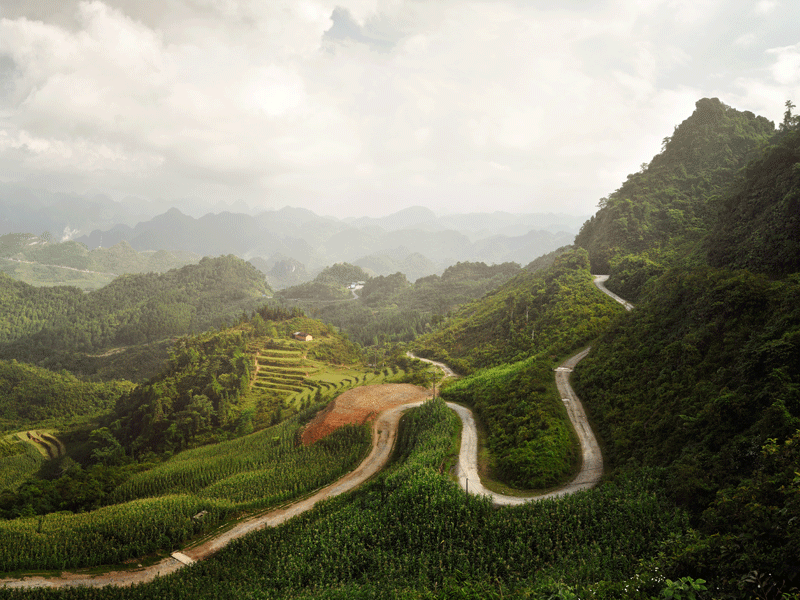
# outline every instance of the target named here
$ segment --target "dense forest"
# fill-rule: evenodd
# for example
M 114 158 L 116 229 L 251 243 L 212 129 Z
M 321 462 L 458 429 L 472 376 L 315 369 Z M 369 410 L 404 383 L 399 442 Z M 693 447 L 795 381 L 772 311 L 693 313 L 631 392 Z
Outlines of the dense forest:
M 83 375 L 93 375 L 82 370 L 93 362 L 85 360 L 87 355 L 98 354 L 113 348 L 133 347 L 219 326 L 235 321 L 243 311 L 256 309 L 271 292 L 260 272 L 240 259 L 229 256 L 203 259 L 196 265 L 190 265 L 161 274 L 134 274 L 120 276 L 107 286 L 87 294 L 70 287 L 39 288 L 15 281 L 0 273 L 0 303 L 4 316 L 0 333 L 0 358 L 14 358 L 56 370 L 64 368 Z
M 0 360 L 0 430 L 7 428 L 17 428 L 26 423 L 34 423 L 49 420 L 55 422 L 74 416 L 96 413 L 113 408 L 118 398 L 133 386 L 129 383 L 122 381 L 99 383 L 83 381 L 64 371 L 58 373 L 14 360 L 8 361 Z
M 458 306 L 482 296 L 524 270 L 517 264 L 508 262 L 492 265 L 481 262 L 459 262 L 450 266 L 440 275 L 428 275 L 411 283 L 404 273 L 398 272 L 390 275 L 371 277 L 356 267 L 344 272 L 351 277 L 335 279 L 322 273 L 312 283 L 280 291 L 276 297 L 299 302 L 312 315 L 336 326 L 347 332 L 351 339 L 365 347 L 412 341 L 419 335 L 428 332 Z M 561 248 L 531 263 L 525 270 L 534 271 L 553 263 Z M 362 289 L 352 292 L 343 288 L 347 282 L 365 281 Z M 351 265 L 335 265 L 342 271 Z
M 622 310 L 614 301 L 600 293 L 593 285 L 586 250 L 574 249 L 559 254 L 548 268 L 532 272 L 525 270 L 479 299 L 462 306 L 441 322 L 437 330 L 418 339 L 414 344 L 422 356 L 441 359 L 463 374 L 472 373 L 479 369 L 526 359 L 533 354 L 544 353 L 558 356 L 587 343 L 609 324 L 613 315 Z
M 719 209 L 713 200 L 726 191 L 739 170 L 759 153 L 774 132 L 773 123 L 747 111 L 741 112 L 725 105 L 717 99 L 705 99 L 697 101 L 695 112 L 676 128 L 672 135 L 664 139 L 663 150 L 637 173 L 630 175 L 620 188 L 600 201 L 600 209 L 582 228 L 574 243 L 589 250 L 593 273 L 612 273 L 612 288 L 631 301 L 637 302 L 642 285 L 686 254 L 707 234 L 719 215 Z

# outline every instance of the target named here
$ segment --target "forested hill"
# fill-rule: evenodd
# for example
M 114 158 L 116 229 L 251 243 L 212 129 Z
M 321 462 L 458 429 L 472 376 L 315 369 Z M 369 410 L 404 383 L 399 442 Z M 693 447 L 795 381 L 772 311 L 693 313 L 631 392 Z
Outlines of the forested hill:
M 687 241 L 694 235 L 689 224 L 675 233 L 687 245 L 685 258 L 674 257 L 651 276 L 634 311 L 617 320 L 594 344 L 592 353 L 575 369 L 575 385 L 605 443 L 604 456 L 615 473 L 660 466 L 668 473 L 664 493 L 690 512 L 695 530 L 673 544 L 662 565 L 671 573 L 679 572 L 711 581 L 725 592 L 720 597 L 739 597 L 759 584 L 769 598 L 800 587 L 800 479 L 796 476 L 800 459 L 800 231 L 800 133 L 797 122 L 789 121 L 753 156 L 751 162 L 709 203 L 715 212 L 706 219 L 708 234 L 691 245 Z M 708 172 L 721 172 L 716 168 L 708 162 Z M 632 262 L 627 275 L 635 273 Z
M 421 355 L 442 359 L 462 373 L 470 373 L 482 368 L 524 359 L 534 354 L 546 351 L 552 354 L 565 353 L 588 342 L 609 324 L 613 315 L 621 309 L 611 299 L 599 292 L 592 283 L 587 252 L 581 248 L 560 253 L 550 267 L 533 272 L 525 270 L 481 298 L 461 307 L 445 320 L 437 330 L 420 338 L 415 344 Z
M 558 259 L 553 268 L 538 276 L 521 275 L 454 315 L 441 330 L 420 339 L 421 352 L 448 359 L 465 372 L 531 355 L 528 361 L 482 370 L 442 393 L 473 404 L 486 424 L 497 472 L 511 482 L 524 482 L 526 463 L 519 449 L 540 443 L 526 440 L 533 428 L 518 427 L 525 415 L 544 405 L 544 377 L 553 377 L 547 364 L 537 370 L 536 353 L 549 341 L 573 341 L 576 348 L 595 334 L 591 352 L 577 367 L 572 380 L 602 441 L 609 479 L 659 472 L 664 481 L 657 493 L 688 513 L 692 528 L 668 542 L 649 566 L 670 579 L 686 576 L 710 582 L 718 597 L 750 597 L 760 585 L 766 599 L 800 589 L 800 480 L 797 476 L 800 452 L 800 122 L 789 114 L 778 132 L 765 119 L 731 109 L 714 100 L 700 100 L 695 113 L 676 130 L 662 154 L 610 196 L 575 241 L 584 247 Z M 593 268 L 610 268 L 612 288 L 624 295 L 636 294 L 637 304 L 632 312 L 617 311 L 612 319 L 589 312 L 589 257 Z M 597 326 L 580 333 L 594 319 Z
M 719 267 L 746 269 L 777 278 L 800 271 L 800 168 L 800 132 L 790 130 L 778 136 L 775 144 L 745 168 L 730 191 L 719 198 L 715 205 L 716 222 L 705 244 L 710 264 Z
M 600 202 L 600 209 L 582 228 L 575 240 L 576 244 L 588 250 L 593 272 L 607 273 L 620 263 L 626 255 L 640 255 L 648 250 L 646 257 L 657 264 L 670 260 L 669 251 L 680 247 L 684 240 L 698 241 L 707 233 L 716 216 L 716 208 L 709 205 L 710 199 L 726 190 L 737 172 L 756 155 L 775 131 L 773 123 L 748 111 L 741 112 L 725 105 L 718 98 L 698 100 L 694 113 L 676 128 L 673 135 L 664 139 L 663 151 L 652 159 L 640 172 L 630 175 L 621 187 Z
M 94 290 L 106 285 L 119 275 L 127 273 L 161 273 L 190 264 L 198 263 L 202 255 L 182 251 L 137 252 L 124 240 L 109 248 L 97 248 L 90 250 L 84 245 L 74 241 L 54 242 L 46 237 L 29 234 L 7 234 L 0 237 L 0 270 L 21 281 L 35 285 L 73 285 L 84 290 Z
M 263 275 L 252 266 L 233 256 L 203 258 L 198 265 L 190 265 L 161 274 L 141 274 L 121 276 L 102 289 L 86 294 L 74 288 L 38 288 L 16 281 L 0 273 L 0 304 L 4 317 L 0 334 L 0 357 L 17 359 L 57 368 L 74 366 L 67 358 L 74 353 L 92 353 L 115 347 L 141 344 L 220 326 L 239 317 L 244 310 L 252 310 L 263 302 L 264 297 L 271 294 Z
M 377 346 L 384 343 L 411 341 L 442 319 L 450 311 L 459 305 L 476 299 L 522 271 L 517 263 L 486 264 L 482 262 L 460 262 L 448 267 L 440 276 L 435 274 L 420 278 L 412 284 L 403 272 L 371 277 L 359 267 L 343 263 L 327 268 L 312 282 L 281 290 L 275 295 L 290 302 L 301 304 L 310 314 L 346 331 L 352 340 L 366 346 Z M 535 270 L 551 263 L 562 250 L 558 249 L 525 268 Z M 354 294 L 345 284 L 363 280 L 364 286 Z

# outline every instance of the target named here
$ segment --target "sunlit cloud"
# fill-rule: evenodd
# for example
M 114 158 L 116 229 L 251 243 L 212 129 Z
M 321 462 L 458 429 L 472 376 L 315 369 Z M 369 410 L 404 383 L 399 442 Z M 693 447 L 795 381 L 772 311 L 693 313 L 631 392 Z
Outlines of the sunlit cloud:
M 790 24 L 800 10 L 778 2 L 728 3 L 711 0 L 610 0 L 598 3 L 568 3 L 543 9 L 528 2 L 488 1 L 422 3 L 414 0 L 292 1 L 120 0 L 62 3 L 57 11 L 10 0 L 0 24 L 0 178 L 58 180 L 76 190 L 107 188 L 121 195 L 242 198 L 256 206 L 302 205 L 323 212 L 333 205 L 352 214 L 383 213 L 424 202 L 436 209 L 564 210 L 584 214 L 659 150 L 661 140 L 690 115 L 698 98 L 715 95 L 738 108 L 779 115 L 785 100 L 798 86 L 800 52 Z M 770 16 L 762 22 L 785 28 L 784 43 L 761 49 L 766 30 L 751 30 L 746 18 L 715 29 L 726 9 Z M 714 35 L 730 51 L 748 52 L 748 72 L 712 64 Z

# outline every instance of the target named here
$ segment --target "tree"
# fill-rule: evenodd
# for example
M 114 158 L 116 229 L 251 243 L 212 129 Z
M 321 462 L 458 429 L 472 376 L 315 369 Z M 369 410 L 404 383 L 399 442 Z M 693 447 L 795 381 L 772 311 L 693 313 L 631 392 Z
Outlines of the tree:
M 102 427 L 91 432 L 89 439 L 90 443 L 93 447 L 91 454 L 93 460 L 101 464 L 108 466 L 121 465 L 125 460 L 125 453 L 124 449 L 120 443 L 113 435 L 108 428 Z
M 800 127 L 800 115 L 793 115 L 792 110 L 797 107 L 788 99 L 785 104 L 786 110 L 784 114 L 784 119 L 780 127 L 781 131 L 789 131 Z

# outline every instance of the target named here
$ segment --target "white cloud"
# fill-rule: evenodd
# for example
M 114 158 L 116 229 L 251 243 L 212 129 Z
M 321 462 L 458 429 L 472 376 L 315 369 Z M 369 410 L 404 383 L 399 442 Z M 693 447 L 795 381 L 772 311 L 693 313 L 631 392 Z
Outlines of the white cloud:
M 766 15 L 772 13 L 777 7 L 779 3 L 775 0 L 759 0 L 755 6 L 754 10 L 757 14 Z
M 0 90 L 0 176 L 34 176 L 39 170 L 81 174 L 83 184 L 161 196 L 226 194 L 254 200 L 269 196 L 279 204 L 304 203 L 320 211 L 323 203 L 367 202 L 352 213 L 394 209 L 426 200 L 480 210 L 488 201 L 494 207 L 534 209 L 533 201 L 551 202 L 549 208 L 587 212 L 660 148 L 660 140 L 690 114 L 698 98 L 711 95 L 753 111 L 797 86 L 799 47 L 757 48 L 767 32 L 738 29 L 725 46 L 762 55 L 767 62 L 743 75 L 738 73 L 709 90 L 705 41 L 727 4 L 718 0 L 616 0 L 544 9 L 523 1 L 309 0 L 171 0 L 110 0 L 76 3 L 73 26 L 14 17 L 0 20 L 0 55 L 9 56 L 13 69 Z M 335 7 L 346 8 L 352 35 L 326 39 Z M 770 22 L 789 23 L 784 5 L 763 1 L 742 11 L 770 12 Z
M 772 74 L 776 82 L 783 85 L 794 85 L 800 83 L 800 43 L 796 44 L 797 45 L 771 49 L 767 53 L 776 57 L 776 59 L 771 68 Z

